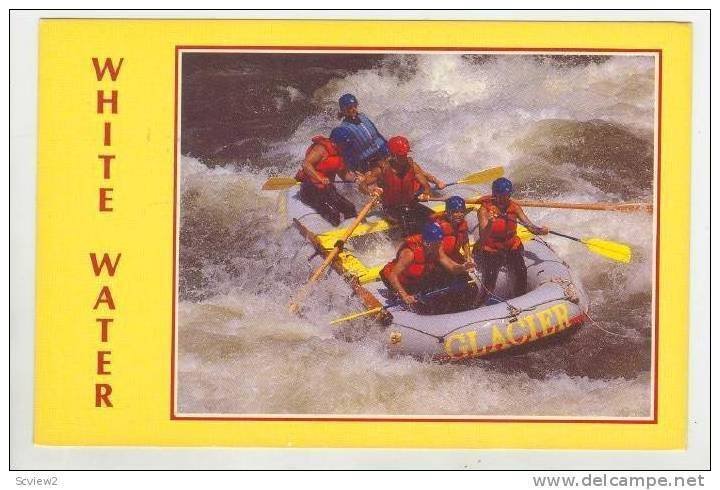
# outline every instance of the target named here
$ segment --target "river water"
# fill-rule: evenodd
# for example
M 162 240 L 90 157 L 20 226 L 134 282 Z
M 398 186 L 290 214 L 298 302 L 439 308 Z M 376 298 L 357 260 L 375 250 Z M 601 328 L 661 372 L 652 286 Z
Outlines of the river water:
M 312 250 L 287 222 L 279 194 L 259 190 L 270 175 L 293 175 L 313 134 L 327 134 L 338 123 L 336 100 L 341 93 L 352 92 L 360 99 L 360 110 L 370 116 L 386 137 L 401 133 L 410 139 L 415 160 L 449 181 L 491 165 L 503 165 L 516 186 L 518 198 L 575 201 L 652 201 L 655 112 L 655 58 L 648 56 L 576 56 L 423 54 L 204 54 L 183 54 L 180 180 L 180 220 L 178 337 L 178 411 L 182 414 L 297 414 L 587 416 L 637 417 L 650 415 L 652 326 L 653 220 L 650 214 L 596 212 L 526 208 L 532 221 L 569 234 L 602 237 L 630 244 L 634 254 L 631 265 L 613 263 L 590 253 L 581 245 L 557 237 L 548 239 L 581 280 L 591 299 L 591 321 L 567 339 L 519 354 L 447 364 L 387 356 L 384 345 L 386 335 L 370 323 L 353 326 L 352 338 L 337 336 L 327 321 L 363 308 L 347 286 L 334 272 L 313 290 L 302 319 L 288 314 L 287 303 L 319 261 L 307 262 Z

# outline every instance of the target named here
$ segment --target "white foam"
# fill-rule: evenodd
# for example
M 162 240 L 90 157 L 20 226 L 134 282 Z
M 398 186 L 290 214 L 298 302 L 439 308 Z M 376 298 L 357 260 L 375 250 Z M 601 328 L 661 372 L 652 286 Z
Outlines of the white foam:
M 183 212 L 217 235 L 234 234 L 249 241 L 225 244 L 227 261 L 200 264 L 208 283 L 202 300 L 180 302 L 180 407 L 182 412 L 211 413 L 311 413 L 646 416 L 649 404 L 648 374 L 641 371 L 633 378 L 592 379 L 555 372 L 537 380 L 522 372 L 503 369 L 492 360 L 466 365 L 442 365 L 386 356 L 380 334 L 371 333 L 358 343 L 336 339 L 327 321 L 362 308 L 341 278 L 333 274 L 311 291 L 303 319 L 287 314 L 287 303 L 315 264 L 305 260 L 311 251 L 293 231 L 284 231 L 285 225 L 275 194 L 258 191 L 267 176 L 294 172 L 313 134 L 327 133 L 337 124 L 335 102 L 340 94 L 350 91 L 358 96 L 362 108 L 386 136 L 403 133 L 410 138 L 415 158 L 437 174 L 449 180 L 500 163 L 516 182 L 531 184 L 547 178 L 565 182 L 548 196 L 540 184 L 534 192 L 549 199 L 586 202 L 619 200 L 623 196 L 605 191 L 583 177 L 578 162 L 527 161 L 516 144 L 541 120 L 558 118 L 581 122 L 599 118 L 641 133 L 653 131 L 653 63 L 652 58 L 621 56 L 604 63 L 570 67 L 534 61 L 528 57 L 506 56 L 475 65 L 457 54 L 417 58 L 396 56 L 380 69 L 364 70 L 332 81 L 314 93 L 314 101 L 328 110 L 308 117 L 288 140 L 276 142 L 266 156 L 295 155 L 269 170 L 230 167 L 210 169 L 193 158 L 182 157 Z M 596 236 L 631 244 L 636 261 L 628 266 L 606 262 L 575 242 L 559 238 L 547 238 L 587 286 L 596 309 L 595 320 L 603 323 L 603 304 L 640 293 L 640 300 L 620 300 L 620 308 L 632 309 L 649 328 L 652 257 L 652 217 L 641 213 L 628 214 L 527 208 L 532 221 L 580 237 Z M 553 145 L 552 133 L 544 135 L 543 144 Z M 594 377 L 602 378 L 600 366 Z

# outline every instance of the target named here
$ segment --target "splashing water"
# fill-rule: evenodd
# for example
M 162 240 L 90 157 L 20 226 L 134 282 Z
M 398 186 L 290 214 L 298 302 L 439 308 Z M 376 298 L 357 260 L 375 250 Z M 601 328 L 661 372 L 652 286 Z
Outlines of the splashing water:
M 273 119 L 281 128 L 258 124 L 251 136 L 261 143 L 250 151 L 239 147 L 220 163 L 210 154 L 198 154 L 190 137 L 181 159 L 180 266 L 178 321 L 178 407 L 180 413 L 233 414 L 285 414 L 647 416 L 650 410 L 653 226 L 651 215 L 526 208 L 531 220 L 569 234 L 602 237 L 630 244 L 635 256 L 629 265 L 608 262 L 568 239 L 548 239 L 583 283 L 591 299 L 591 315 L 600 329 L 588 323 L 569 338 L 524 353 L 455 364 L 433 364 L 410 358 L 389 358 L 384 350 L 382 330 L 368 322 L 356 324 L 341 337 L 327 324 L 330 320 L 362 308 L 348 286 L 334 272 L 313 288 L 302 319 L 288 314 L 287 303 L 319 261 L 307 262 L 313 250 L 287 223 L 280 196 L 258 190 L 269 175 L 293 175 L 313 134 L 326 134 L 337 124 L 335 101 L 340 94 L 351 91 L 384 135 L 405 134 L 410 140 L 415 160 L 448 181 L 493 165 L 503 165 L 521 197 L 584 202 L 653 199 L 655 60 L 647 56 L 573 57 L 514 55 L 375 55 L 371 64 L 330 75 L 309 69 L 294 78 L 274 82 L 271 63 L 264 65 L 255 58 L 254 83 L 265 84 L 266 99 L 242 103 L 302 110 L 301 117 Z M 243 73 L 237 73 L 237 98 L 251 97 L 242 89 Z M 214 93 L 198 94 L 193 113 Z M 193 134 L 192 120 L 183 117 L 183 133 Z M 228 114 L 217 114 L 217 125 L 227 125 Z M 183 108 L 194 101 L 183 99 Z

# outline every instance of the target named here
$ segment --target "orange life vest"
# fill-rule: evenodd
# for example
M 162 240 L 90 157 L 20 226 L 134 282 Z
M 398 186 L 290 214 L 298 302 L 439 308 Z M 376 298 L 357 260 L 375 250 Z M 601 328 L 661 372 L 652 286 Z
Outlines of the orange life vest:
M 491 226 L 490 233 L 487 239 L 482 245 L 484 250 L 490 252 L 496 252 L 504 250 L 518 250 L 523 244 L 517 234 L 517 221 L 519 217 L 518 213 L 520 209 L 519 205 L 511 199 L 504 214 L 496 204 L 492 196 L 484 196 L 481 200 L 480 205 L 490 214 L 494 214 L 497 216 Z
M 464 245 L 469 242 L 468 224 L 464 218 L 456 228 L 446 216 L 442 215 L 435 220 L 441 226 L 444 236 L 442 243 L 443 249 L 447 256 L 455 261 L 460 263 L 464 261 L 460 251 Z
M 413 262 L 400 273 L 398 277 L 401 284 L 405 287 L 411 287 L 418 284 L 425 275 L 432 271 L 435 267 L 435 263 L 427 261 L 423 244 L 422 236 L 418 234 L 407 237 L 398 251 L 396 258 L 392 261 L 385 265 L 381 272 L 382 276 L 387 278 L 397 263 L 400 255 L 403 250 L 408 249 L 413 252 Z
M 389 207 L 408 206 L 414 202 L 416 192 L 420 189 L 420 184 L 416 178 L 414 168 L 411 160 L 407 170 L 401 178 L 394 170 L 388 162 L 382 173 L 382 186 L 383 188 L 382 201 L 384 207 Z
M 315 165 L 315 171 L 320 175 L 329 179 L 331 183 L 334 181 L 336 174 L 344 170 L 345 166 L 342 156 L 338 153 L 337 148 L 331 140 L 323 136 L 316 136 L 312 138 L 312 143 L 306 151 L 306 158 L 315 145 L 320 145 L 325 149 L 328 155 L 327 157 Z M 302 167 L 295 176 L 296 180 L 303 182 L 309 182 L 319 189 L 324 189 L 327 187 L 312 176 L 308 175 Z

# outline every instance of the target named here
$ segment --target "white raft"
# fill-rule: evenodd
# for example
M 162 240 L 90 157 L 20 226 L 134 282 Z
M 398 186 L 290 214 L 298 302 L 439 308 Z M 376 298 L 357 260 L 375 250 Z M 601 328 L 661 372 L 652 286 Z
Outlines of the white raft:
M 495 294 L 497 303 L 459 312 L 435 315 L 423 315 L 399 306 L 390 306 L 373 315 L 388 326 L 387 339 L 389 352 L 436 360 L 455 360 L 483 356 L 518 347 L 559 334 L 584 323 L 588 317 L 589 300 L 579 281 L 573 276 L 569 267 L 544 240 L 531 234 L 520 226 L 518 232 L 524 246 L 524 258 L 528 273 L 528 293 L 519 297 L 506 299 L 508 287 L 503 269 L 500 274 Z M 356 230 L 332 266 L 349 284 L 368 309 L 377 309 L 391 305 L 387 288 L 379 278 L 379 270 L 396 255 L 393 247 L 383 253 L 361 253 L 358 249 L 363 246 L 373 246 L 371 241 L 358 238 L 387 231 L 393 226 L 385 220 L 377 209 Z M 353 220 L 347 220 L 335 228 L 310 207 L 301 202 L 296 187 L 287 192 L 287 215 L 304 237 L 325 257 Z M 338 188 L 360 207 L 367 197 Z M 452 193 L 466 197 L 474 194 L 473 189 L 463 188 Z M 468 222 L 471 229 L 477 223 L 475 213 L 469 213 Z M 376 263 L 366 264 L 358 257 L 371 255 Z M 438 212 L 444 208 L 443 202 L 433 206 Z

